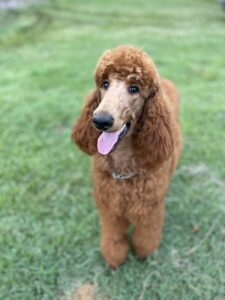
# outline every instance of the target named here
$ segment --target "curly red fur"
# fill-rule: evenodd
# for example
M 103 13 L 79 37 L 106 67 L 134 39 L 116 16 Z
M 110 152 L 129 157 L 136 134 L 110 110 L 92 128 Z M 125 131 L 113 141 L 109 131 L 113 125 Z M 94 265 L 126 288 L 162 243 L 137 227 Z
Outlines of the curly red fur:
M 72 137 L 82 150 L 93 156 L 93 163 L 92 168 L 93 172 L 94 196 L 100 215 L 102 233 L 101 238 L 101 246 L 102 254 L 108 264 L 112 267 L 116 267 L 124 261 L 128 250 L 127 229 L 130 223 L 135 224 L 135 230 L 132 236 L 132 244 L 137 255 L 144 257 L 148 255 L 158 247 L 160 240 L 164 216 L 164 199 L 172 173 L 175 169 L 179 158 L 182 146 L 182 139 L 180 131 L 178 118 L 179 108 L 179 98 L 174 84 L 168 80 L 160 78 L 154 64 L 147 54 L 137 48 L 126 46 L 122 46 L 115 49 L 106 51 L 100 59 L 97 66 L 95 77 L 97 89 L 89 95 L 81 115 L 73 129 Z M 129 133 L 113 152 L 105 156 L 101 155 L 97 152 L 97 140 L 100 133 L 91 125 L 91 116 L 101 101 L 101 87 L 103 80 L 111 78 L 125 82 L 127 86 L 131 83 L 137 82 L 140 89 L 139 95 L 132 107 L 137 110 Z M 131 172 L 135 173 L 133 177 L 123 180 L 117 180 L 112 177 L 112 172 L 125 173 Z
M 81 113 L 81 114 L 73 128 L 72 135 L 72 139 L 76 142 L 80 149 L 87 153 L 87 154 L 92 155 L 96 152 L 96 148 L 97 140 L 99 133 L 92 125 L 91 118 L 92 120 L 92 115 L 95 108 L 97 107 L 98 103 L 97 90 L 93 90 L 86 98 L 85 105 Z
M 146 101 L 143 112 L 136 129 L 134 135 L 133 141 L 135 149 L 135 156 L 144 167 L 148 168 L 157 166 L 170 157 L 174 149 L 174 133 L 175 135 L 174 129 L 175 125 L 169 109 L 165 104 L 166 104 L 163 98 L 162 92 L 160 87 L 153 97 L 149 97 Z

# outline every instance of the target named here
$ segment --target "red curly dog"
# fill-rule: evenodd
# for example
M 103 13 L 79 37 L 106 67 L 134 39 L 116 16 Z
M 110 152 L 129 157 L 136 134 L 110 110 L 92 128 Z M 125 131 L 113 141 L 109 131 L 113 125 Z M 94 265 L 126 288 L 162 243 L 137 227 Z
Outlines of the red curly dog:
M 164 217 L 164 198 L 172 174 L 175 169 L 182 147 L 182 140 L 178 117 L 179 112 L 178 103 L 178 94 L 173 83 L 160 77 L 153 62 L 146 53 L 134 47 L 126 46 L 121 46 L 105 52 L 98 62 L 95 75 L 96 89 L 88 95 L 83 110 L 73 129 L 72 138 L 81 149 L 88 154 L 93 156 L 93 169 L 94 197 L 100 213 L 101 227 L 101 249 L 103 257 L 109 266 L 116 267 L 125 260 L 128 249 L 127 231 L 129 224 L 135 224 L 135 229 L 132 235 L 132 244 L 137 256 L 146 257 L 159 246 Z

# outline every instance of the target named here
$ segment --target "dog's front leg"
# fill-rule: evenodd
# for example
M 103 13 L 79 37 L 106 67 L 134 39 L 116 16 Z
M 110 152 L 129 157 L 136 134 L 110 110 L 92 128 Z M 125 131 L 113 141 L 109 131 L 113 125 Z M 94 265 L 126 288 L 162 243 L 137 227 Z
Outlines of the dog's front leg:
M 139 257 L 143 258 L 151 254 L 159 245 L 161 237 L 161 233 L 163 225 L 164 217 L 164 204 L 163 202 L 154 207 L 154 208 L 151 214 L 145 217 L 139 222 L 135 224 L 136 226 L 134 232 L 132 236 L 132 244 L 134 248 L 134 250 Z
M 129 225 L 128 221 L 123 218 L 111 215 L 104 211 L 104 212 L 100 211 L 101 231 L 101 251 L 104 258 L 106 262 L 110 267 L 115 268 L 117 267 L 125 260 L 128 249 L 128 243 L 126 235 L 128 226 Z

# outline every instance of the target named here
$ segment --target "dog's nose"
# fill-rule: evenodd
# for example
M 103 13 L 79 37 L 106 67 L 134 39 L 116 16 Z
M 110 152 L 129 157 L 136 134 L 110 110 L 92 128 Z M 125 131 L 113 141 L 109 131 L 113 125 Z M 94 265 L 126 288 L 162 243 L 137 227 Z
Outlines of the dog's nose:
M 92 118 L 92 121 L 95 127 L 100 130 L 106 130 L 112 127 L 114 122 L 114 118 L 110 115 L 105 113 L 97 113 L 99 114 L 94 114 Z

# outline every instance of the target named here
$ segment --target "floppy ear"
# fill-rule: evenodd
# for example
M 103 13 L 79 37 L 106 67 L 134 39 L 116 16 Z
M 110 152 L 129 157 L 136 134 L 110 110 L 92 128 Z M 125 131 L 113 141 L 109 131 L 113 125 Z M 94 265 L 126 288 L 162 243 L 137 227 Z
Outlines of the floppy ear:
M 97 139 L 100 134 L 92 125 L 92 117 L 93 111 L 97 108 L 98 104 L 98 94 L 97 90 L 94 90 L 87 96 L 85 100 L 85 104 L 81 112 L 80 116 L 76 122 L 72 130 L 72 138 L 79 147 L 79 148 L 85 152 L 90 155 L 93 155 L 97 150 Z
M 134 134 L 134 138 L 133 140 L 135 151 L 135 155 L 136 157 L 144 167 L 153 167 L 161 163 L 169 158 L 172 153 L 174 149 L 174 129 L 175 125 L 170 111 L 169 102 L 162 90 L 162 89 L 159 83 L 155 88 L 152 94 L 148 98 L 145 103 L 142 114 L 139 120 L 138 120 Z

